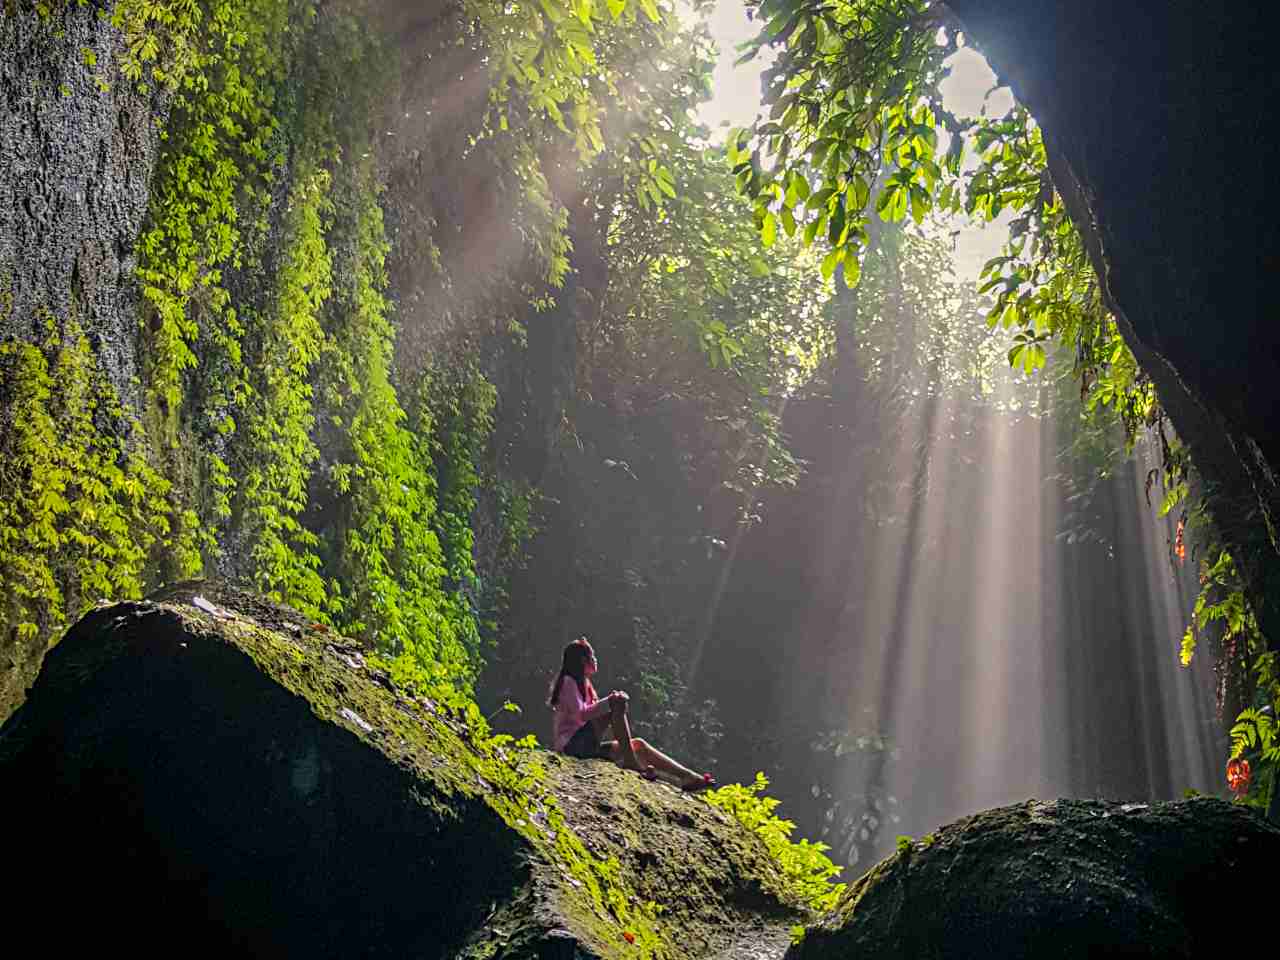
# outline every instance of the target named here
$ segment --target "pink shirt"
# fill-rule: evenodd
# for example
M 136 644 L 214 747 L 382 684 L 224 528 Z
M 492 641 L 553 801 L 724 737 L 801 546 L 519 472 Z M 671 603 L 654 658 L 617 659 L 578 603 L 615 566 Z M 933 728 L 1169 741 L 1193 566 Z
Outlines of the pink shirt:
M 584 724 L 608 713 L 610 708 L 609 700 L 586 699 L 582 694 L 576 681 L 570 675 L 562 678 L 559 694 L 553 715 L 553 747 L 556 752 L 562 752 L 570 739 Z

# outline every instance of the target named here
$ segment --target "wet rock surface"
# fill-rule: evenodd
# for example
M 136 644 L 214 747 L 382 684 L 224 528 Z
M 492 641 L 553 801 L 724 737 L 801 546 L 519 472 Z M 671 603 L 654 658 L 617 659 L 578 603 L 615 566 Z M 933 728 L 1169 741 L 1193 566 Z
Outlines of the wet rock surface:
M 148 207 L 151 176 L 160 143 L 160 125 L 167 115 L 167 97 L 156 92 L 141 93 L 121 75 L 119 64 L 125 37 L 110 22 L 110 4 L 54 3 L 45 18 L 28 9 L 0 16 L 0 178 L 0 339 L 43 340 L 45 319 L 61 326 L 73 318 L 86 333 L 125 409 L 136 413 L 140 406 L 137 347 L 138 311 L 134 246 Z
M 809 931 L 787 960 L 867 957 L 886 958 L 1221 957 L 1233 947 L 1239 917 L 1263 916 L 1280 847 L 1280 830 L 1249 810 L 1214 799 L 1203 798 L 1155 805 L 1083 801 L 1031 802 L 987 811 L 949 825 L 880 863 L 850 888 L 840 908 Z
M 133 956 L 169 955 L 177 948 L 200 955 L 504 957 L 660 957 L 735 960 L 821 960 L 830 957 L 1219 957 L 1240 916 L 1263 916 L 1280 847 L 1280 829 L 1239 807 L 1208 798 L 1155 806 L 1088 801 L 1027 802 L 959 820 L 890 857 L 852 884 L 843 904 L 791 946 L 792 929 L 812 918 L 786 896 L 777 866 L 756 837 L 699 798 L 600 763 L 527 751 L 514 766 L 479 749 L 455 711 L 393 687 L 360 646 L 285 608 L 231 587 L 204 582 L 171 587 L 147 601 L 102 606 L 86 616 L 50 654 L 26 704 L 0 730 L 0 818 L 6 825 L 5 863 L 20 864 L 22 883 L 5 908 L 57 936 L 60 948 L 94 950 L 127 944 Z M 634 924 L 645 904 L 658 905 L 646 932 Z

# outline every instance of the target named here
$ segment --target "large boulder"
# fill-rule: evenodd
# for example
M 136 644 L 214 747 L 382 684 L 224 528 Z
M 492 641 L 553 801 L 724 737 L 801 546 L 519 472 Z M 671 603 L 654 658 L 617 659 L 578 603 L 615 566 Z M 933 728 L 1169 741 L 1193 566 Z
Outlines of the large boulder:
M 395 690 L 355 643 L 252 596 L 205 584 L 180 587 L 150 601 L 104 606 L 89 613 L 50 654 L 26 703 L 0 731 L 0 803 L 6 883 L 5 913 L 58 952 L 126 948 L 132 955 L 207 954 L 288 957 L 739 957 L 763 943 L 779 957 L 801 913 L 761 840 L 703 800 L 593 761 L 569 761 L 537 750 L 479 740 L 456 709 Z
M 907 844 L 851 886 L 838 909 L 808 931 L 787 960 L 974 958 L 1218 958 L 1238 949 L 1241 926 L 1263 921 L 1274 898 L 1276 864 L 1280 862 L 1280 830 L 1249 810 L 1214 799 L 1199 799 L 1155 805 L 1084 801 L 1029 802 L 987 811 L 947 826 L 920 841 Z

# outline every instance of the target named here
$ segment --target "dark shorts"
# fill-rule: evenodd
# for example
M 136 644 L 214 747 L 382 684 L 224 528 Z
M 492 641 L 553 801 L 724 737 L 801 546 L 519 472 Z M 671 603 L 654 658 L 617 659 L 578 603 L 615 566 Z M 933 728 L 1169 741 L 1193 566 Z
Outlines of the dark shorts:
M 599 735 L 593 723 L 589 721 L 579 728 L 566 744 L 563 751 L 566 755 L 581 759 L 610 759 L 610 752 L 608 748 L 603 746 Z

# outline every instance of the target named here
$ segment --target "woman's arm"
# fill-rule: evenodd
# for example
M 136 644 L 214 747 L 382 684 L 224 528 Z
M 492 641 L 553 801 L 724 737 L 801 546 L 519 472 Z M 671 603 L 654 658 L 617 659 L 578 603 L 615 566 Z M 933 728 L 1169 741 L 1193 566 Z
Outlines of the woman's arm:
M 603 698 L 588 706 L 583 700 L 583 707 L 582 714 L 584 722 L 597 719 L 610 713 L 612 708 L 612 694 Z
M 561 688 L 557 703 L 557 710 L 562 711 L 566 717 L 565 724 L 571 723 L 576 727 L 610 713 L 611 703 L 609 698 L 598 700 L 592 704 L 588 704 L 574 679 L 566 675 L 561 682 Z

